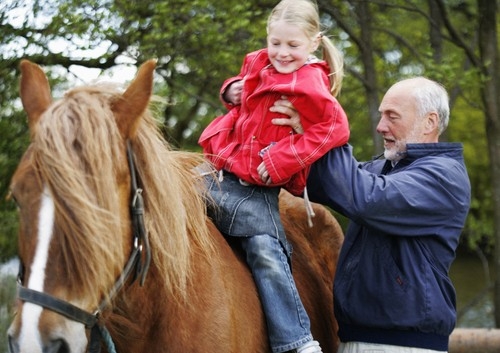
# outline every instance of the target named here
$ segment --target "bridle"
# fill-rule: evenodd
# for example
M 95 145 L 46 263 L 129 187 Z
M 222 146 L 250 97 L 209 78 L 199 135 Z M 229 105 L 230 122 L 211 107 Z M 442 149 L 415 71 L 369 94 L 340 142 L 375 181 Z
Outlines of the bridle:
M 130 208 L 133 231 L 133 247 L 128 260 L 122 272 L 111 289 L 107 298 L 111 301 L 117 293 L 121 290 L 129 278 L 133 281 L 140 277 L 140 285 L 143 285 L 148 271 L 151 259 L 151 251 L 147 234 L 145 230 L 144 221 L 144 204 L 142 194 L 142 188 L 138 187 L 137 172 L 135 167 L 133 151 L 130 141 L 127 139 L 127 156 L 129 165 L 131 181 L 131 201 Z M 70 303 L 43 292 L 38 291 L 27 288 L 22 285 L 24 272 L 24 267 L 21 262 L 18 277 L 18 292 L 17 296 L 20 300 L 38 305 L 53 311 L 70 319 L 84 324 L 86 328 L 91 330 L 87 353 L 99 353 L 101 346 L 101 339 L 105 342 L 107 349 L 110 353 L 116 353 L 115 347 L 108 330 L 100 320 L 101 313 L 108 306 L 109 302 L 107 299 L 103 299 L 96 310 L 92 313 L 85 311 Z M 144 249 L 145 253 L 143 257 L 142 253 Z

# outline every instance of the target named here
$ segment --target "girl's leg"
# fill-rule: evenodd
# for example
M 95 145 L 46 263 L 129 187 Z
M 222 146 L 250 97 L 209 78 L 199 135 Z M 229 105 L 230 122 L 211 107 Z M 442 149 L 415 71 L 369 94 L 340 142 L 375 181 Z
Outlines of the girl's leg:
M 287 256 L 279 240 L 275 237 L 265 234 L 242 238 L 242 246 L 259 292 L 267 322 L 270 343 L 274 353 L 280 353 L 295 349 L 313 340 L 310 330 L 310 321 L 300 298 L 292 276 Z

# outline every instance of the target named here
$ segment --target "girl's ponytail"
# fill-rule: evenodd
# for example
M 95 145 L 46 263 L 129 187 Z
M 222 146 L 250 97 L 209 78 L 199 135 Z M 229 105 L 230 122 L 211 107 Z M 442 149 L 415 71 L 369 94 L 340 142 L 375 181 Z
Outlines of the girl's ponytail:
M 330 91 L 333 96 L 337 96 L 340 92 L 343 78 L 344 74 L 343 65 L 343 56 L 341 52 L 337 49 L 329 38 L 323 34 L 320 34 L 321 45 L 322 49 L 323 60 L 326 61 L 330 68 L 329 80 L 330 82 Z

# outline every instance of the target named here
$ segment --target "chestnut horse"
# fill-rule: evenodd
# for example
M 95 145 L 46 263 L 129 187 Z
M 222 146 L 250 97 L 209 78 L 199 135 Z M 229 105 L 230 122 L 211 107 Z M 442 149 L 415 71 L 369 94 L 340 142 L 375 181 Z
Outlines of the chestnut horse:
M 124 92 L 109 86 L 93 85 L 68 90 L 62 99 L 53 102 L 47 78 L 39 66 L 23 59 L 21 63 L 20 95 L 28 118 L 31 141 L 11 181 L 11 194 L 18 206 L 20 219 L 19 256 L 21 263 L 18 284 L 17 312 L 8 331 L 10 351 L 28 353 L 66 353 L 99 352 L 102 348 L 108 352 L 198 352 L 247 353 L 270 352 L 265 323 L 252 277 L 238 251 L 217 230 L 206 215 L 204 184 L 195 169 L 204 160 L 200 154 L 173 150 L 162 137 L 155 120 L 148 108 L 152 95 L 155 60 L 146 61 L 139 69 L 136 77 Z M 335 352 L 337 346 L 336 323 L 333 317 L 332 283 L 339 249 L 343 236 L 338 223 L 324 207 L 315 204 L 314 226 L 309 229 L 303 201 L 283 192 L 281 198 L 282 215 L 290 242 L 294 245 L 293 270 L 298 288 L 311 319 L 313 334 L 325 352 Z

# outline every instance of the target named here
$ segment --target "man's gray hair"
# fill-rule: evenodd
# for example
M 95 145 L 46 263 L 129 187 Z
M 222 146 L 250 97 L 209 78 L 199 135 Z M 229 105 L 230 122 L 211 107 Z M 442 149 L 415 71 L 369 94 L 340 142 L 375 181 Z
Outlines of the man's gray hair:
M 439 83 L 423 77 L 417 77 L 413 79 L 419 83 L 414 86 L 413 93 L 416 100 L 417 110 L 418 114 L 422 117 L 431 112 L 436 112 L 438 116 L 438 133 L 440 134 L 444 132 L 448 126 L 450 113 L 449 102 L 449 97 L 445 88 Z

